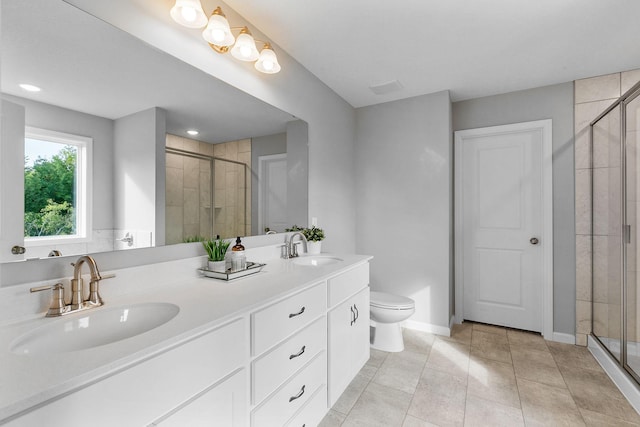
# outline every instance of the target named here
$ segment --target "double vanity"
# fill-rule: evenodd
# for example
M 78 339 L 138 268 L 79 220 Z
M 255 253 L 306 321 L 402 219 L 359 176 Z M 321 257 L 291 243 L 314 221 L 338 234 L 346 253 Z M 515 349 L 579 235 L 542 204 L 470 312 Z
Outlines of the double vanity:
M 45 318 L 42 312 L 4 321 L 0 326 L 0 342 L 7 345 L 0 353 L 0 423 L 10 426 L 55 425 L 78 425 L 89 422 L 93 425 L 172 426 L 197 425 L 236 426 L 316 426 L 369 358 L 369 257 L 356 255 L 320 256 L 289 259 L 267 258 L 264 252 L 257 261 L 267 263 L 262 272 L 229 282 L 201 277 L 196 271 L 206 261 L 201 257 L 117 270 L 115 277 L 100 286 L 105 306 L 56 318 Z M 30 284 L 11 287 L 18 299 L 28 298 Z M 43 294 L 39 307 L 45 311 L 49 301 Z

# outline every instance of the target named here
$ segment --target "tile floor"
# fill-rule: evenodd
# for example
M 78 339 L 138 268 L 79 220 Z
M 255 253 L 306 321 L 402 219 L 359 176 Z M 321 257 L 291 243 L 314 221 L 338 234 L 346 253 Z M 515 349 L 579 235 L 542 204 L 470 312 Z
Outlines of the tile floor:
M 321 427 L 346 426 L 422 427 L 427 426 L 599 426 L 640 426 L 640 417 L 630 405 L 593 358 L 586 348 L 546 341 L 538 335 L 480 324 L 466 323 L 455 326 L 451 338 L 405 330 L 405 351 L 400 353 L 388 353 L 372 350 L 370 359 L 321 423 Z

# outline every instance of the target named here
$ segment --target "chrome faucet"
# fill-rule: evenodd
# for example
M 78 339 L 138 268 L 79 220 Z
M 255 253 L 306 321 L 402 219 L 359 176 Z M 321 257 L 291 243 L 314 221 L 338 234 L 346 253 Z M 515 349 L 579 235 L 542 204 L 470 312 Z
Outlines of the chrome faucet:
M 105 275 L 100 274 L 96 261 L 90 256 L 81 256 L 75 263 L 71 263 L 74 268 L 74 274 L 71 280 L 71 300 L 69 304 L 66 304 L 63 285 L 58 283 L 54 286 L 42 286 L 29 289 L 31 292 L 35 292 L 53 289 L 53 299 L 49 310 L 46 316 L 49 317 L 61 316 L 67 314 L 89 309 L 103 305 L 103 301 L 99 294 L 99 283 L 101 280 L 115 277 L 115 274 Z M 89 284 L 89 295 L 88 299 L 84 300 L 84 282 L 81 276 L 82 266 L 86 263 L 89 267 L 91 277 Z
M 307 251 L 307 241 L 304 235 L 300 232 L 294 232 L 289 238 L 288 242 L 285 240 L 285 256 L 282 257 L 286 259 L 294 258 L 299 256 L 296 245 L 294 242 L 294 238 L 299 235 L 303 243 L 305 252 Z

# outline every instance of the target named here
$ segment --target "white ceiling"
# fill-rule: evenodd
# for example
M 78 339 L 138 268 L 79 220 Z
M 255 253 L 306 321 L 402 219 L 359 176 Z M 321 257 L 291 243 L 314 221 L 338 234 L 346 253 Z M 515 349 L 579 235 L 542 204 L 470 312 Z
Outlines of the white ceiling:
M 455 101 L 548 85 L 640 67 L 640 0 L 403 0 L 394 2 L 374 0 L 224 0 L 354 107 L 364 106 L 449 89 Z M 403 89 L 383 95 L 375 95 L 368 87 L 398 79 Z

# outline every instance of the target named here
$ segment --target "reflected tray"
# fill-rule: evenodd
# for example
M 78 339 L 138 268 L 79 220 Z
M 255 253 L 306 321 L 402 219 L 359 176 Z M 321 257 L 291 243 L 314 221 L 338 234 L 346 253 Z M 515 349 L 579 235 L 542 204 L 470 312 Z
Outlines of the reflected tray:
M 228 270 L 225 272 L 220 272 L 209 270 L 205 268 L 198 269 L 207 277 L 222 280 L 228 281 L 242 277 L 252 274 L 260 272 L 266 264 L 250 262 L 247 262 L 247 266 L 245 269 L 237 271 L 233 271 Z

